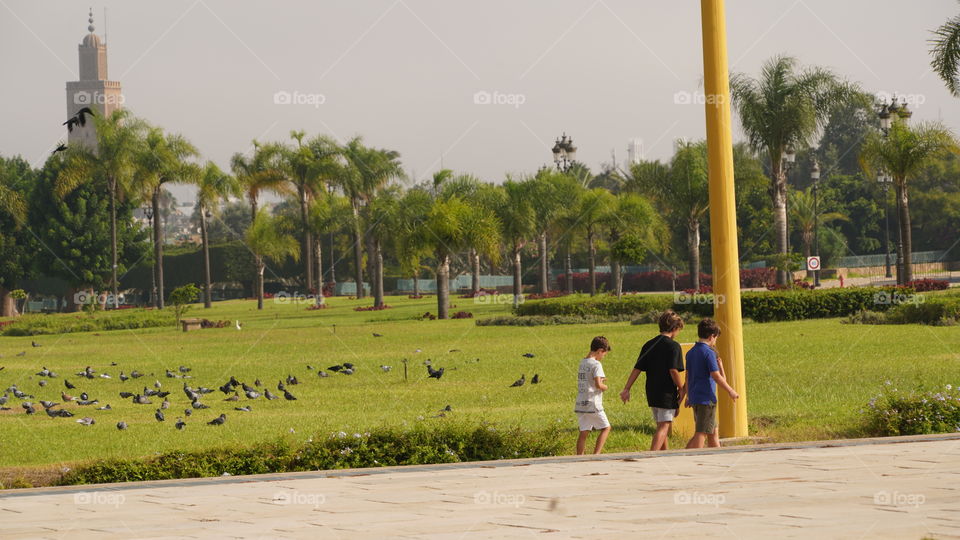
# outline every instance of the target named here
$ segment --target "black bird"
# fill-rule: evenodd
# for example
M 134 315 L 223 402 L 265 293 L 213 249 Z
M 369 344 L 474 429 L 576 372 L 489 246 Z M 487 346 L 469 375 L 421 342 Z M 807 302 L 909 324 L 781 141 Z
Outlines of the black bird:
M 531 384 L 537 384 L 542 381 L 541 380 L 538 374 L 535 374 L 531 380 Z
M 220 416 L 208 422 L 208 425 L 220 425 L 224 424 L 226 420 L 226 416 L 225 414 L 221 414 Z
M 349 362 L 345 362 L 342 364 L 344 368 L 349 369 L 353 369 L 355 365 Z
M 123 382 L 126 382 L 130 377 L 124 374 L 122 370 L 119 375 L 119 379 Z
M 427 365 L 428 377 L 433 378 L 440 380 L 446 369 L 442 367 L 435 370 L 431 365 Z
M 177 422 L 176 422 L 175 426 L 178 430 L 182 430 L 186 424 L 181 418 L 178 418 Z
M 127 425 L 126 422 L 122 421 L 119 421 L 116 425 L 117 429 L 119 430 L 123 430 L 127 429 Z
M 67 146 L 65 144 L 61 143 L 60 143 L 57 148 L 52 151 L 50 155 L 67 150 Z
M 255 386 L 257 387 L 261 387 L 263 386 L 262 383 L 258 377 L 255 381 Z
M 187 407 L 184 411 L 185 416 L 191 416 L 192 412 L 192 409 L 188 408 Z
M 277 389 L 281 391 L 285 391 L 286 389 L 286 388 L 282 381 L 278 381 Z
M 452 411 L 452 407 L 449 403 L 447 406 L 440 410 L 443 412 L 450 412 Z
M 525 381 L 525 375 L 526 374 L 522 375 L 520 379 L 516 380 L 513 384 L 510 385 L 510 387 L 519 387 L 524 385 Z
M 219 390 L 225 394 L 229 394 L 233 391 L 233 387 L 229 382 L 219 387 Z
M 69 389 L 74 389 L 76 388 L 74 384 L 70 383 L 68 379 L 67 381 L 65 378 L 64 383 L 66 388 Z
M 527 358 L 534 358 L 535 356 L 534 354 L 530 353 L 525 353 L 521 356 L 523 356 Z
M 327 368 L 330 371 L 337 372 L 345 368 L 341 365 L 335 365 Z
M 165 421 L 165 417 L 161 409 L 157 409 L 155 413 L 155 417 L 159 422 Z
M 372 337 L 383 337 L 383 335 L 375 332 L 371 334 L 374 336 Z
M 133 397 L 134 393 L 128 392 L 123 391 L 119 393 L 119 396 L 123 399 L 127 399 Z
M 279 399 L 279 397 L 274 394 L 268 389 L 266 389 L 264 393 L 264 397 L 269 400 Z
M 42 345 L 36 342 L 37 341 L 32 341 L 31 343 L 33 347 L 41 347 Z
M 297 400 L 297 398 L 287 390 L 284 390 L 284 398 L 287 400 Z
M 95 112 L 88 107 L 83 107 L 76 113 L 75 117 L 77 118 L 80 125 L 84 127 L 86 120 L 86 115 L 94 116 Z

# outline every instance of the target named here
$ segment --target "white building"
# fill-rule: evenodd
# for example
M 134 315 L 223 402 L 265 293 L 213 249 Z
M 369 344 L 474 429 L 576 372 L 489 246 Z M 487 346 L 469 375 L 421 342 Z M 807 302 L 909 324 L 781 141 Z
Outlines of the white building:
M 92 9 L 88 21 L 88 32 L 78 47 L 79 61 L 79 81 L 66 82 L 67 117 L 72 119 L 83 107 L 88 107 L 97 114 L 108 115 L 123 105 L 120 82 L 108 80 L 107 67 L 107 45 L 98 35 L 94 34 Z M 95 129 L 92 118 L 88 117 L 84 126 L 75 125 L 68 133 L 68 145 L 78 144 L 94 149 L 96 145 Z
M 640 163 L 644 159 L 643 140 L 639 138 L 633 138 L 628 141 L 627 152 L 627 157 L 624 169 L 629 170 L 632 165 Z

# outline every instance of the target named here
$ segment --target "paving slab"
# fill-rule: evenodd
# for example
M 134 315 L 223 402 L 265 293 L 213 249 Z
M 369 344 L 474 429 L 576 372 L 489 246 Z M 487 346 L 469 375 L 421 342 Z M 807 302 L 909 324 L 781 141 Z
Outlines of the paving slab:
M 727 448 L 718 450 L 576 456 L 464 464 L 298 473 L 0 491 L 0 538 L 157 538 L 401 538 L 434 539 L 508 538 L 572 538 L 593 539 L 697 537 L 702 538 L 960 538 L 960 436 L 948 435 Z

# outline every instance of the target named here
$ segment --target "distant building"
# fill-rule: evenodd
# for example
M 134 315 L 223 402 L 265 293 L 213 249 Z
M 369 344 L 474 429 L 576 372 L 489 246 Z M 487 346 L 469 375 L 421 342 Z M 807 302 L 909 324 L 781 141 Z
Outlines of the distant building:
M 636 138 L 628 140 L 627 153 L 627 157 L 624 169 L 629 170 L 632 165 L 640 163 L 644 159 L 643 142 L 641 138 Z
M 88 107 L 97 114 L 107 115 L 122 107 L 123 101 L 120 82 L 108 80 L 107 63 L 107 45 L 94 31 L 93 18 L 91 9 L 88 20 L 88 32 L 78 47 L 79 63 L 79 81 L 66 82 L 67 117 L 72 118 L 82 107 Z M 82 145 L 95 150 L 96 144 L 95 126 L 89 117 L 84 126 L 75 126 L 68 134 L 68 145 Z

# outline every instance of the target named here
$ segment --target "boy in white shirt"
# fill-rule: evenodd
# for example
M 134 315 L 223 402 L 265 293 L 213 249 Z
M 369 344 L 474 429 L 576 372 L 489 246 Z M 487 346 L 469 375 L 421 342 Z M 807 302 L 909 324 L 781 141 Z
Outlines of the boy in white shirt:
M 610 424 L 603 409 L 602 399 L 603 393 L 607 388 L 605 381 L 605 374 L 601 363 L 606 354 L 611 350 L 608 340 L 601 335 L 592 340 L 590 354 L 580 362 L 578 372 L 578 393 L 575 406 L 575 411 L 578 416 L 580 433 L 577 442 L 577 455 L 585 454 L 586 440 L 593 429 L 599 430 L 599 434 L 595 445 L 594 454 L 600 454 L 611 429 Z

